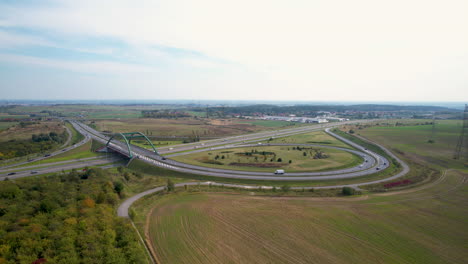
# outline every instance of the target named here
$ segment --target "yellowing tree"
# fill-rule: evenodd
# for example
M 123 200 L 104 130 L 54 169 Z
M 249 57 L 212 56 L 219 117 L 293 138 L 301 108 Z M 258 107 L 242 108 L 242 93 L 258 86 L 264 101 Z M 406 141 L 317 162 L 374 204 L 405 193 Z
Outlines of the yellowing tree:
M 82 203 L 83 207 L 90 208 L 94 208 L 95 206 L 95 201 L 92 199 L 88 197 L 89 198 L 84 199 Z

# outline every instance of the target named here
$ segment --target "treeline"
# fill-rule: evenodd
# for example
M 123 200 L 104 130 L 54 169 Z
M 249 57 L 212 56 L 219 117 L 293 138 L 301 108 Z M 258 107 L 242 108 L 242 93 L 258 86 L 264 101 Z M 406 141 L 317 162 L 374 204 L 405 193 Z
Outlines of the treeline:
M 259 113 L 261 114 L 268 115 L 288 114 L 313 115 L 315 116 L 318 112 L 322 111 L 343 113 L 347 111 L 368 112 L 378 112 L 382 111 L 387 112 L 399 112 L 403 111 L 408 112 L 429 112 L 433 111 L 438 112 L 448 112 L 452 113 L 461 111 L 462 110 L 452 109 L 446 107 L 430 106 L 410 106 L 388 105 L 369 104 L 355 105 L 306 105 L 282 106 L 261 104 L 259 105 L 255 105 L 232 107 L 214 107 L 204 108 L 205 111 L 212 112 L 217 112 L 221 111 L 226 115 L 251 115 Z M 192 111 L 196 111 L 196 109 L 191 109 Z
M 37 135 L 33 134 L 29 140 L 18 140 L 14 139 L 0 144 L 0 160 L 10 159 L 36 153 L 43 153 L 47 151 L 51 150 L 65 142 L 68 136 L 67 132 L 65 130 L 63 133 L 59 134 L 55 132 L 51 132 L 47 134 L 42 133 Z
M 9 179 L 0 183 L 0 263 L 65 263 L 69 264 L 88 263 L 146 263 L 145 253 L 139 243 L 134 230 L 125 219 L 118 218 L 115 213 L 115 208 L 120 201 L 119 193 L 124 188 L 121 182 L 112 180 L 111 173 L 100 169 L 90 169 L 83 172 L 73 171 L 67 174 L 45 177 L 38 177 L 14 181 Z
M 141 111 L 143 117 L 148 118 L 169 118 L 169 119 L 173 118 L 177 118 L 190 117 L 191 115 L 187 113 L 178 111 L 157 110 L 143 110 L 145 111 Z

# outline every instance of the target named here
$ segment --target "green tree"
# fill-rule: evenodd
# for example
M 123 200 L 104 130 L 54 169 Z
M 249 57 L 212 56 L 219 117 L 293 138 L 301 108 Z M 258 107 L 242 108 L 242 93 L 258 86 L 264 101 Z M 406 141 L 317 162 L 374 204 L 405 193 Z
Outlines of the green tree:
M 122 190 L 123 192 L 124 186 L 122 182 L 115 182 L 114 185 L 114 190 L 119 194 L 121 194 Z
M 342 190 L 342 194 L 347 196 L 352 195 L 356 194 L 355 193 L 355 189 L 351 187 L 343 187 Z

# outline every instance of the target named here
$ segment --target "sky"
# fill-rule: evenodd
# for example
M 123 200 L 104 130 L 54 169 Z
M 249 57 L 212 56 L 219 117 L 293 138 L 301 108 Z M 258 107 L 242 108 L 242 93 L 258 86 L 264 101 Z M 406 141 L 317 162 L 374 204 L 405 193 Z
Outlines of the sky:
M 287 1 L 265 0 L 172 0 L 168 1 L 74 0 L 0 0 L 0 99 L 145 99 L 323 101 L 468 101 L 468 0 L 397 0 L 387 1 L 365 0 L 291 0 Z

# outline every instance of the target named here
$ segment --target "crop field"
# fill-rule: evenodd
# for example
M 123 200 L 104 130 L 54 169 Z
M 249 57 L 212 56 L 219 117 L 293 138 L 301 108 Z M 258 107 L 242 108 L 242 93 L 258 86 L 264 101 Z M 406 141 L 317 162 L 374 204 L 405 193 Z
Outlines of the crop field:
M 398 195 L 372 195 L 349 199 L 343 198 L 264 197 L 219 193 L 191 193 L 183 192 L 163 197 L 150 197 L 155 200 L 146 220 L 141 219 L 137 224 L 143 229 L 157 256 L 161 263 L 421 263 L 464 263 L 468 257 L 466 246 L 468 234 L 466 219 L 468 215 L 467 176 L 450 170 L 439 182 L 426 188 L 398 193 Z
M 432 136 L 432 125 L 396 126 L 379 126 L 366 128 L 357 131 L 357 133 L 370 139 L 380 143 L 390 149 L 395 153 L 408 160 L 437 166 L 443 168 L 464 168 L 463 161 L 467 162 L 468 156 L 459 160 L 454 160 L 453 157 L 455 148 L 462 126 L 462 120 L 444 120 L 442 121 L 436 120 L 436 124 L 433 143 L 428 142 Z
M 0 113 L 0 120 L 9 119 L 20 119 L 29 118 L 29 115 L 17 115 L 5 113 Z
M 7 129 L 0 132 L 0 141 L 6 141 L 14 139 L 30 139 L 33 134 L 47 133 L 52 132 L 61 133 L 65 130 L 60 122 L 50 121 L 42 122 L 33 124 L 29 124 L 23 127 L 19 125 L 12 126 Z
M 223 169 L 228 169 L 254 171 L 274 172 L 277 169 L 283 169 L 288 172 L 318 171 L 343 168 L 354 166 L 362 162 L 362 158 L 356 155 L 343 151 L 334 149 L 313 147 L 275 146 L 263 146 L 259 147 L 249 147 L 218 150 L 213 150 L 174 157 L 173 159 L 182 162 L 201 166 L 205 166 Z
M 3 130 L 5 130 L 9 128 L 10 127 L 14 126 L 18 124 L 18 122 L 0 122 L 0 133 Z
M 270 143 L 283 143 L 298 144 L 302 143 L 307 144 L 317 144 L 335 146 L 341 147 L 350 148 L 350 146 L 335 138 L 322 131 L 313 132 L 285 137 L 275 138 L 267 142 Z
M 254 120 L 250 121 L 241 121 L 241 123 L 243 123 L 261 126 L 268 127 L 277 128 L 281 127 L 285 127 L 295 125 L 295 123 L 293 122 L 284 121 L 272 120 Z
M 17 106 L 8 110 L 11 112 L 17 114 L 22 114 L 20 113 L 28 114 L 30 113 L 48 115 L 47 113 L 40 113 L 43 111 L 52 111 L 68 117 L 76 116 L 80 115 L 89 118 L 97 119 L 112 118 L 137 118 L 141 116 L 141 110 L 147 110 L 164 109 L 172 106 L 164 105 L 96 105 L 74 104 L 67 104 L 65 105 L 55 105 L 33 106 Z M 0 119 L 2 118 L 2 114 L 0 114 Z M 29 115 L 24 116 L 29 118 Z
M 193 136 L 206 137 L 216 137 L 243 134 L 265 130 L 272 128 L 267 124 L 264 126 L 257 124 L 243 123 L 242 120 L 236 119 L 195 119 L 191 118 L 165 119 L 140 118 L 138 119 L 120 119 L 96 120 L 95 124 L 98 130 L 102 131 L 123 132 L 127 132 L 138 131 L 154 137 L 159 136 L 169 137 L 174 136 L 195 137 Z

